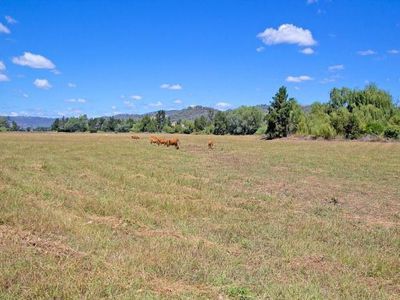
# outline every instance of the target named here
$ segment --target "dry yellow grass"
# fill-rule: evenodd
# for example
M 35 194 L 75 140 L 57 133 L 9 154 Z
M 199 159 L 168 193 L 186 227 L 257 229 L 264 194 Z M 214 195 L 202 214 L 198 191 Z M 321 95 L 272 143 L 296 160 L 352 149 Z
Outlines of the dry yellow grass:
M 129 134 L 37 134 L 3 133 L 0 139 L 0 299 L 29 298 L 123 298 L 193 298 L 232 299 L 269 298 L 303 299 L 347 298 L 396 299 L 400 292 L 400 143 L 331 142 L 290 140 L 262 141 L 257 137 L 212 137 L 216 145 L 214 150 L 207 149 L 208 136 L 178 136 L 181 142 L 181 150 L 149 144 L 148 135 L 140 135 L 140 140 L 133 141 Z

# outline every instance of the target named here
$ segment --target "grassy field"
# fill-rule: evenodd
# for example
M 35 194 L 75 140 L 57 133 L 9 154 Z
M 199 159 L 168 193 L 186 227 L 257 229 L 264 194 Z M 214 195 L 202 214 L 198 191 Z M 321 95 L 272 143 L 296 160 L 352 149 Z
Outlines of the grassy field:
M 333 142 L 292 140 L 261 141 L 258 137 L 213 137 L 217 147 L 213 150 L 207 150 L 207 136 L 180 136 L 181 150 L 150 144 L 146 135 L 136 142 L 124 134 L 38 134 L 0 133 L 0 298 L 83 298 L 156 299 L 160 298 L 249 299 L 310 299 L 343 298 L 398 299 L 400 288 L 400 143 Z

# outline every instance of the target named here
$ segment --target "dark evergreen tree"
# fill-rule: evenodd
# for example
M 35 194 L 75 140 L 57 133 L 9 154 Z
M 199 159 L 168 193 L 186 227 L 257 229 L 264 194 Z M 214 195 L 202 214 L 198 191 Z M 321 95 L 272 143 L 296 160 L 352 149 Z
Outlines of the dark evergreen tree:
M 266 116 L 267 129 L 266 132 L 267 139 L 271 139 L 285 137 L 287 136 L 289 132 L 290 116 L 292 104 L 295 100 L 292 98 L 288 99 L 288 95 L 286 87 L 282 86 L 273 98 L 273 99 L 268 109 L 268 112 Z

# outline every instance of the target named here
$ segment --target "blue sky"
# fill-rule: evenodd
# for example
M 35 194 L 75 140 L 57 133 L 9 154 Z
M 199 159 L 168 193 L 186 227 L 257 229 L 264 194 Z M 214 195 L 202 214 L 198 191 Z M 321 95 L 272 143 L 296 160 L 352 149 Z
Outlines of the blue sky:
M 335 87 L 363 88 L 367 82 L 373 82 L 391 93 L 396 101 L 400 96 L 400 0 L 371 0 L 294 0 L 290 1 L 212 0 L 193 1 L 185 0 L 144 0 L 140 1 L 68 0 L 0 0 L 0 115 L 68 116 L 86 113 L 90 116 L 109 115 L 120 113 L 141 113 L 162 109 L 180 109 L 194 104 L 226 109 L 243 105 L 266 104 L 281 85 L 287 86 L 289 93 L 302 104 L 329 100 L 329 90 Z

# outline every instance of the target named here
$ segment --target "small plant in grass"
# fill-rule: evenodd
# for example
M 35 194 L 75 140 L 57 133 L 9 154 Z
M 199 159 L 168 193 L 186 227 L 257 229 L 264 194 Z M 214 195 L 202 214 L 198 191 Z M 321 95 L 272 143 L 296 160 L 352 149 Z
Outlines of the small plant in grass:
M 233 297 L 233 298 L 242 300 L 253 299 L 251 292 L 248 288 L 244 287 L 241 287 L 233 286 L 229 288 L 228 288 L 227 292 L 228 296 Z

